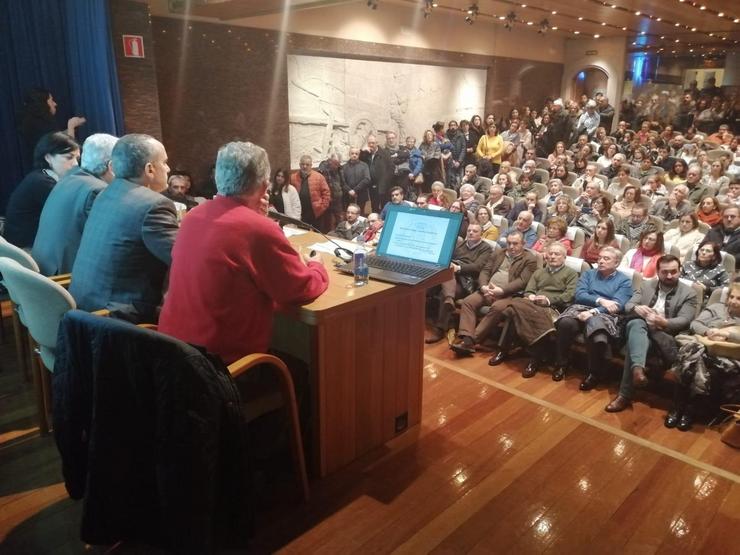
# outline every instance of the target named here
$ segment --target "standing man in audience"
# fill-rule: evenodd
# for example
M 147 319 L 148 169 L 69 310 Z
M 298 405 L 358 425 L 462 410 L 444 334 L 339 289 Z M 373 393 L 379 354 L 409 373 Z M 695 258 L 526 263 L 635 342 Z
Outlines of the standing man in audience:
M 112 150 L 111 165 L 115 178 L 108 187 L 99 194 L 88 217 L 72 272 L 73 276 L 69 291 L 75 299 L 79 308 L 89 311 L 106 308 L 116 315 L 134 322 L 156 322 L 156 309 L 161 302 L 164 279 L 171 262 L 171 250 L 178 228 L 174 204 L 160 193 L 166 188 L 169 169 L 165 147 L 154 138 L 144 134 L 129 134 L 120 139 Z
M 586 133 L 591 140 L 594 137 L 597 127 L 599 127 L 600 118 L 598 113 L 596 110 L 596 102 L 593 100 L 589 100 L 586 105 L 586 111 L 579 117 L 575 127 L 576 133 Z
M 312 169 L 312 158 L 307 155 L 302 155 L 299 162 L 299 171 L 293 172 L 290 178 L 290 184 L 294 186 L 298 192 L 301 204 L 301 220 L 319 229 L 323 232 L 327 232 L 330 223 L 325 215 L 331 203 L 331 192 L 323 175 Z
M 83 231 L 94 202 L 98 195 L 114 178 L 111 166 L 111 153 L 118 139 L 113 136 L 105 134 L 94 134 L 87 138 L 83 146 L 80 166 L 67 173 L 52 190 L 41 213 L 38 231 L 33 246 L 32 255 L 38 264 L 42 275 L 49 276 L 71 272 L 80 244 Z
M 409 149 L 399 144 L 397 134 L 393 131 L 386 132 L 386 148 L 389 154 L 390 159 L 393 165 L 393 172 L 394 176 L 393 185 L 400 186 L 406 191 L 408 190 L 409 161 L 410 153 Z
M 267 153 L 259 146 L 246 142 L 231 142 L 219 149 L 216 166 L 216 182 L 219 194 L 214 200 L 194 209 L 184 221 L 173 251 L 173 261 L 168 292 L 160 319 L 159 330 L 178 339 L 203 347 L 222 358 L 228 364 L 247 354 L 267 351 L 270 342 L 273 314 L 277 306 L 295 306 L 313 301 L 327 289 L 329 280 L 319 254 L 308 257 L 298 254 L 277 226 L 265 216 L 264 196 L 269 183 L 270 169 Z
M 731 254 L 735 257 L 735 267 L 737 271 L 740 267 L 740 207 L 732 205 L 723 210 L 722 222 L 713 227 L 707 234 L 705 238 L 706 241 L 711 241 L 720 245 L 722 250 Z
M 524 248 L 524 240 L 521 232 L 514 231 L 507 236 L 505 249 L 497 249 L 489 258 L 478 277 L 479 289 L 465 297 L 461 306 L 457 341 L 451 345 L 451 349 L 460 355 L 471 355 L 475 353 L 475 344 L 483 341 L 503 319 L 503 312 L 508 305 L 510 297 L 522 292 L 537 267 L 537 256 Z M 490 310 L 476 327 L 477 311 L 484 306 L 490 306 Z M 502 356 L 499 362 L 504 360 Z
M 365 205 L 369 199 L 368 190 L 370 183 L 370 176 L 369 169 L 366 163 L 360 160 L 360 149 L 356 147 L 351 147 L 349 151 L 349 159 L 342 169 L 342 173 L 346 204 L 355 203 L 360 207 L 362 213 Z
M 368 165 L 370 176 L 370 182 L 368 190 L 371 203 L 372 211 L 376 212 L 380 210 L 384 203 L 388 200 L 387 196 L 390 189 L 393 185 L 394 173 L 394 167 L 388 149 L 379 146 L 376 136 L 371 134 L 367 138 L 367 142 L 366 149 L 362 150 L 359 158 Z
M 647 384 L 646 365 L 648 351 L 652 347 L 660 356 L 663 366 L 663 371 L 673 366 L 678 354 L 678 348 L 674 337 L 688 328 L 696 314 L 697 296 L 693 288 L 679 281 L 681 266 L 679 259 L 672 255 L 664 255 L 657 260 L 658 281 L 650 280 L 643 281 L 641 289 L 635 292 L 625 307 L 627 322 L 625 329 L 626 346 L 623 371 L 619 393 L 604 409 L 608 412 L 620 412 L 630 406 L 634 395 L 634 386 L 640 387 Z
M 457 191 L 459 188 L 463 171 L 465 164 L 464 162 L 466 154 L 466 141 L 463 133 L 459 130 L 457 121 L 450 119 L 446 135 L 448 140 L 452 146 L 451 151 L 451 156 L 449 160 L 447 174 L 447 187 Z
M 491 254 L 492 248 L 488 243 L 482 240 L 482 229 L 479 223 L 471 223 L 468 227 L 465 240 L 455 248 L 451 265 L 454 275 L 452 279 L 441 284 L 438 295 L 439 305 L 438 313 L 433 328 L 432 333 L 425 338 L 425 343 L 434 343 L 440 341 L 445 335 L 450 326 L 450 319 L 455 309 L 455 300 L 467 295 L 478 288 L 478 278 L 481 271 Z
M 598 100 L 598 110 L 600 126 L 604 127 L 607 135 L 610 134 L 615 113 L 614 108 L 609 103 L 609 99 L 605 96 L 601 96 Z

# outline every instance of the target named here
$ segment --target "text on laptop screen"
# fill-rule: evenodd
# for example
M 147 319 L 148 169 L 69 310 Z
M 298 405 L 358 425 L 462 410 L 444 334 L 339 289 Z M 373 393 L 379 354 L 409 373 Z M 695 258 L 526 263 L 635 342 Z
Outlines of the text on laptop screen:
M 389 211 L 378 248 L 378 254 L 397 257 L 446 266 L 450 262 L 461 220 L 462 215 L 457 213 L 441 212 L 395 206 Z

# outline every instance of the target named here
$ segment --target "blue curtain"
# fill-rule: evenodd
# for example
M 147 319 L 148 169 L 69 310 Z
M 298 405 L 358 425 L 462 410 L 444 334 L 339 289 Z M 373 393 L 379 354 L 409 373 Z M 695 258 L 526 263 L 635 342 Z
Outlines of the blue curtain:
M 4 170 L 0 176 L 0 213 L 4 213 L 9 195 L 30 168 L 24 167 L 21 154 L 23 144 L 18 132 L 18 113 L 22 106 L 23 95 L 29 88 L 40 87 L 50 90 L 58 104 L 57 127 L 65 130 L 67 119 L 73 115 L 84 115 L 88 123 L 77 130 L 77 138 L 81 143 L 87 135 L 98 132 L 105 132 L 118 135 L 122 133 L 123 121 L 114 54 L 111 41 L 107 0 L 0 0 L 0 113 L 0 155 Z

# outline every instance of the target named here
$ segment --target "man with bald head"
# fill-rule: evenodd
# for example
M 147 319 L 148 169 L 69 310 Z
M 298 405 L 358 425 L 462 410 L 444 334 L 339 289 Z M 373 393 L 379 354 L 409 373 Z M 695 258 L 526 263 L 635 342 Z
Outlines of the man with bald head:
M 537 240 L 537 232 L 533 225 L 534 220 L 534 216 L 532 212 L 526 210 L 519 213 L 516 219 L 513 223 L 513 226 L 509 227 L 499 240 L 499 244 L 505 249 L 507 246 L 507 236 L 514 231 L 521 233 L 524 239 L 524 246 L 527 248 L 531 248 Z
M 178 228 L 175 208 L 173 202 L 160 194 L 167 186 L 168 162 L 164 146 L 154 138 L 142 133 L 123 136 L 116 144 L 111 155 L 111 166 L 116 177 L 107 188 L 98 195 L 84 229 L 78 253 L 72 269 L 73 276 L 70 291 L 79 308 L 90 311 L 105 308 L 111 310 L 112 314 L 137 323 L 156 321 L 156 310 L 161 302 L 164 279 L 171 262 L 171 251 Z

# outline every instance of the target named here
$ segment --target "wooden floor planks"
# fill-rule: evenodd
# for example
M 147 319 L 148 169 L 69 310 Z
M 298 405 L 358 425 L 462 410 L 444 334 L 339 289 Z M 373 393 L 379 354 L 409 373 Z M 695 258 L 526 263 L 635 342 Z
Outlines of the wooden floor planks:
M 545 371 L 526 381 L 519 374 L 525 359 L 491 368 L 484 353 L 468 359 L 456 359 L 443 344 L 428 348 L 424 374 L 422 425 L 312 486 L 312 500 L 307 506 L 281 502 L 265 508 L 253 546 L 253 552 L 318 553 L 678 553 L 739 553 L 736 530 L 740 524 L 740 453 L 719 442 L 719 429 L 698 426 L 689 434 L 663 428 L 662 420 L 668 399 L 648 392 L 632 409 L 616 415 L 602 411 L 616 390 L 616 383 L 587 394 L 578 391 L 579 375 L 556 384 Z M 0 374 L 0 553 L 86 553 L 85 546 L 77 540 L 81 506 L 66 497 L 53 438 L 39 437 L 33 427 L 33 396 L 15 368 L 12 349 L 7 341 L 0 349 L 3 370 Z

